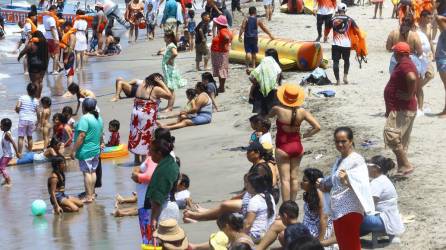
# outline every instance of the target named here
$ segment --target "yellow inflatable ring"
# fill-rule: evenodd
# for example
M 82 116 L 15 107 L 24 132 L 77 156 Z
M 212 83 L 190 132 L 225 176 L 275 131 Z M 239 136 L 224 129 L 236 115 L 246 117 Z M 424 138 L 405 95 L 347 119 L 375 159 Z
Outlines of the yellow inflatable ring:
M 100 158 L 103 159 L 115 158 L 127 156 L 129 152 L 128 151 L 127 144 L 119 144 L 121 145 L 109 147 L 105 147 L 100 155 Z

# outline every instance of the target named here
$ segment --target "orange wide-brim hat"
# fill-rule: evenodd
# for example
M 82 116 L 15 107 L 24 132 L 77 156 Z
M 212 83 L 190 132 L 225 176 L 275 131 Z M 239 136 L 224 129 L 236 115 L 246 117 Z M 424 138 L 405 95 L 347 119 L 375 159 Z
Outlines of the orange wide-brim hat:
M 304 90 L 296 84 L 286 83 L 278 88 L 277 91 L 277 97 L 280 102 L 281 103 L 286 106 L 291 107 L 296 107 L 300 106 L 304 103 L 305 95 Z

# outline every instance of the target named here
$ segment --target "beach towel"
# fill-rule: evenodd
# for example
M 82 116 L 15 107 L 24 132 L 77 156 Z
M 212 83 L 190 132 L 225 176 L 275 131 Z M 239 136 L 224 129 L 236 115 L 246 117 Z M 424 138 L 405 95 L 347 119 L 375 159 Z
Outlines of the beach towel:
M 251 72 L 250 76 L 255 78 L 259 84 L 259 88 L 262 95 L 266 97 L 270 91 L 274 89 L 277 83 L 278 75 L 282 72 L 280 67 L 274 59 L 273 57 L 265 57 L 257 67 Z

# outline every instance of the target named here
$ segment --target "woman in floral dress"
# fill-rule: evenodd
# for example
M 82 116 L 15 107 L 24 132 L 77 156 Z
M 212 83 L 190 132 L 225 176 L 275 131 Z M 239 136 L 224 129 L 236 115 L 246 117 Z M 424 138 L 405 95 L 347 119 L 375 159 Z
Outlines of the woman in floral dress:
M 174 32 L 169 30 L 165 32 L 165 36 L 164 39 L 166 43 L 166 48 L 163 56 L 162 65 L 163 74 L 166 81 L 168 87 L 172 94 L 172 98 L 170 99 L 166 108 L 164 112 L 168 112 L 172 111 L 175 100 L 175 95 L 174 91 L 187 85 L 187 81 L 182 78 L 179 72 L 175 66 L 175 59 L 178 54 L 176 43 L 176 37 Z
M 173 96 L 166 85 L 162 76 L 158 73 L 155 73 L 145 78 L 144 83 L 138 86 L 135 97 L 130 122 L 130 130 L 128 144 L 129 151 L 135 155 L 135 164 L 140 164 L 148 153 L 153 131 L 157 128 L 157 124 L 156 124 L 160 99 L 162 98 L 168 100 Z

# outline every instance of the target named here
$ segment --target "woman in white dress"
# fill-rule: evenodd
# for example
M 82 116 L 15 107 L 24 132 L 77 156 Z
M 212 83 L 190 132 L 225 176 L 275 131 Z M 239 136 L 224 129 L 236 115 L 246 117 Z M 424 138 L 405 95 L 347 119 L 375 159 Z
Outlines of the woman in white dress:
M 77 18 L 76 18 L 73 29 L 74 28 L 77 30 L 75 35 L 76 37 L 75 51 L 76 53 L 76 70 L 81 69 L 83 69 L 84 65 L 84 56 L 88 46 L 87 43 L 87 39 L 86 34 L 88 26 L 88 25 L 87 21 L 83 18 L 81 17 L 85 15 L 85 13 L 83 10 L 78 10 L 76 13 Z

